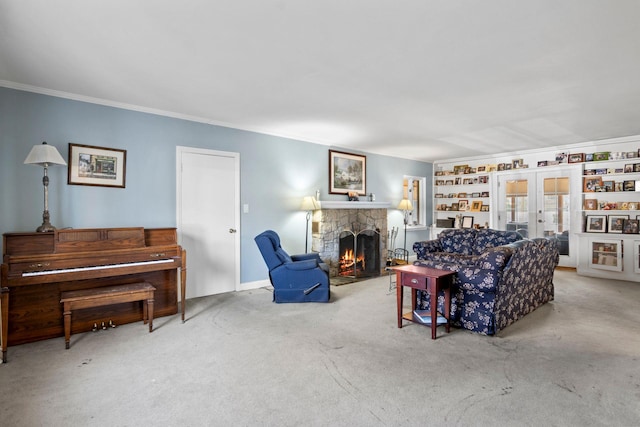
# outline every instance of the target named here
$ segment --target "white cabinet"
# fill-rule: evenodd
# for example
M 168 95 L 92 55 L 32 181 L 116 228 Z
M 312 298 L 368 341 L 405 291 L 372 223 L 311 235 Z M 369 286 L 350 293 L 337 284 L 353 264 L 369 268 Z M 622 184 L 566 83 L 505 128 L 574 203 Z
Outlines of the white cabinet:
M 577 272 L 584 275 L 640 282 L 640 234 L 638 234 L 640 219 L 640 157 L 588 162 L 583 163 L 582 189 L 583 209 L 583 232 L 579 233 L 580 253 Z

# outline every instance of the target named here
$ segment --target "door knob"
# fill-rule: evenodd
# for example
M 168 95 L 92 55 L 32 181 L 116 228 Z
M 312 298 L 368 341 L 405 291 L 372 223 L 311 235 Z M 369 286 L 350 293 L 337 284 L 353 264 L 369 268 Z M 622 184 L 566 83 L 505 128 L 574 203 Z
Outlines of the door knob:
M 237 231 L 236 229 L 232 228 L 230 228 L 229 231 L 229 233 L 236 233 Z

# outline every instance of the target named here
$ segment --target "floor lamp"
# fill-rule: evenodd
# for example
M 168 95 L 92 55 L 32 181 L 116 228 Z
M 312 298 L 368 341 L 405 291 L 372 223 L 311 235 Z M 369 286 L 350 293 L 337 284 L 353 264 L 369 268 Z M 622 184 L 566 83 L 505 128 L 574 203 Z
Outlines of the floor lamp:
M 402 199 L 397 208 L 403 211 L 404 215 L 404 246 L 403 248 L 406 255 L 407 226 L 408 222 L 408 218 L 409 212 L 413 210 L 412 202 L 408 199 Z
M 41 166 L 44 168 L 43 184 L 44 188 L 44 200 L 43 223 L 36 231 L 39 232 L 50 232 L 55 230 L 55 228 L 50 222 L 50 217 L 48 207 L 48 188 L 49 180 L 47 172 L 50 165 L 65 165 L 67 164 L 54 146 L 50 146 L 45 141 L 41 145 L 37 145 L 32 148 L 24 162 L 24 164 L 33 164 Z
M 311 218 L 312 211 L 320 209 L 320 205 L 318 201 L 314 197 L 310 196 L 303 197 L 301 208 L 302 211 L 307 211 L 306 218 L 306 223 L 305 246 L 305 253 L 309 252 L 308 251 L 308 236 L 309 222 Z

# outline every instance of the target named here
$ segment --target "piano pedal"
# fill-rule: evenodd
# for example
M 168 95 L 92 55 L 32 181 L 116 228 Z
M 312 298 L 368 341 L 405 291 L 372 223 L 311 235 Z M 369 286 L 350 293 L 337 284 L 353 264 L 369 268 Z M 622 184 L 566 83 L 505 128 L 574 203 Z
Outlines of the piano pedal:
M 92 332 L 96 332 L 98 329 L 97 323 L 94 323 L 92 328 Z
M 112 328 L 116 328 L 116 326 L 111 319 L 110 321 L 109 319 L 109 326 Z
M 107 328 L 104 321 L 101 323 L 101 328 L 104 330 L 108 329 Z

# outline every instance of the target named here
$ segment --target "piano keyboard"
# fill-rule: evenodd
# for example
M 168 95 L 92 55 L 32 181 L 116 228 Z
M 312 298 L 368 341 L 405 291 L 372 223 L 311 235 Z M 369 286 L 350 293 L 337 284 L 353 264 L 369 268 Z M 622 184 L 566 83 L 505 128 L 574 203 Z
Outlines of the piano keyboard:
M 43 275 L 56 274 L 97 270 L 106 269 L 122 268 L 129 267 L 145 265 L 168 263 L 173 263 L 175 259 L 160 259 L 162 260 L 157 260 L 137 262 L 117 264 L 105 265 L 82 267 L 63 269 L 41 271 L 31 272 L 26 272 L 22 273 L 22 277 L 39 276 Z

